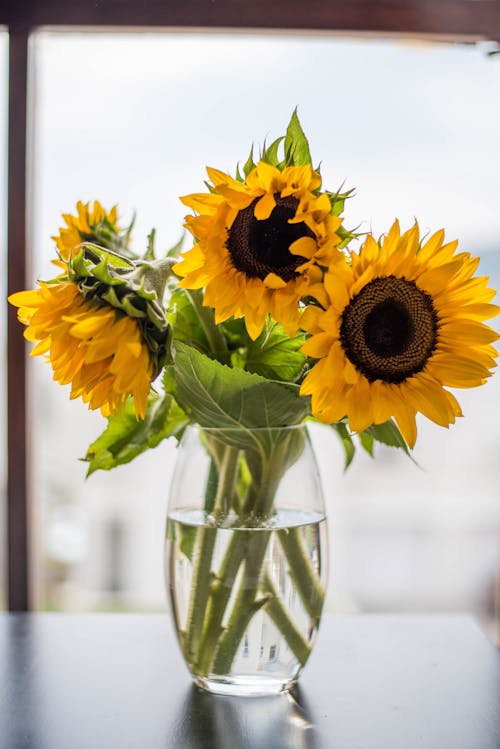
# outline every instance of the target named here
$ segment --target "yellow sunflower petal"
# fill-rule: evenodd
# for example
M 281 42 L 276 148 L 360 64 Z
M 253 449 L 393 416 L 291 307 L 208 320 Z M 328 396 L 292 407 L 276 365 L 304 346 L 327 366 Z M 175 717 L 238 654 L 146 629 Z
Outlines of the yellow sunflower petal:
M 281 278 L 274 273 L 268 273 L 263 282 L 266 287 L 273 289 L 279 289 L 286 288 L 286 282 Z
M 315 358 L 321 358 L 327 356 L 333 343 L 333 337 L 328 333 L 324 332 L 320 332 L 307 340 L 300 349 L 306 355 Z
M 256 204 L 254 208 L 254 215 L 257 220 L 263 220 L 268 219 L 276 205 L 276 201 L 272 193 L 265 193 L 262 197 Z
M 182 260 L 175 265 L 174 272 L 182 278 L 179 284 L 182 288 L 205 288 L 205 303 L 214 308 L 216 321 L 222 321 L 231 316 L 245 317 L 248 329 L 255 338 L 269 313 L 292 335 L 297 331 L 302 311 L 302 302 L 310 296 L 309 291 L 314 286 L 319 303 L 326 303 L 325 294 L 320 288 L 324 267 L 328 266 L 338 252 L 340 217 L 330 215 L 330 199 L 326 193 L 318 193 L 322 178 L 310 166 L 278 168 L 261 161 L 246 177 L 244 182 L 237 182 L 219 170 L 207 168 L 214 189 L 208 194 L 196 193 L 182 198 L 183 203 L 191 207 L 198 215 L 186 219 L 186 226 L 198 241 L 196 253 L 185 253 Z M 282 248 L 279 238 L 282 231 L 287 238 L 287 242 Z
M 498 314 L 498 306 L 489 303 L 494 295 L 486 277 L 473 277 L 478 261 L 467 253 L 456 253 L 457 243 L 444 244 L 444 233 L 440 231 L 431 236 L 420 250 L 418 224 L 402 234 L 396 221 L 379 246 L 371 236 L 367 238 L 359 254 L 351 253 L 350 262 L 334 262 L 324 277 L 325 296 L 322 301 L 325 310 L 314 308 L 304 313 L 302 327 L 312 335 L 302 350 L 319 360 L 303 381 L 303 393 L 312 396 L 313 413 L 320 419 L 347 417 L 351 430 L 364 430 L 369 423 L 380 424 L 393 417 L 406 441 L 413 448 L 417 435 L 416 414 L 420 413 L 440 426 L 447 427 L 461 415 L 460 405 L 446 387 L 468 388 L 484 384 L 495 365 L 497 353 L 492 345 L 499 335 L 481 321 Z
M 81 398 L 92 408 L 100 408 L 103 414 L 115 413 L 124 401 L 131 396 L 137 400 L 136 412 L 144 414 L 153 368 L 151 357 L 136 320 L 118 313 L 111 307 L 96 308 L 81 295 L 76 285 L 69 281 L 56 284 L 42 284 L 37 291 L 21 292 L 13 296 L 13 303 L 36 303 L 36 311 L 27 322 L 26 338 L 36 343 L 31 355 L 44 355 L 51 364 L 55 380 L 62 384 L 71 384 L 70 399 Z M 94 204 L 94 214 L 100 217 L 103 208 Z M 85 216 L 86 206 L 79 205 L 80 217 Z

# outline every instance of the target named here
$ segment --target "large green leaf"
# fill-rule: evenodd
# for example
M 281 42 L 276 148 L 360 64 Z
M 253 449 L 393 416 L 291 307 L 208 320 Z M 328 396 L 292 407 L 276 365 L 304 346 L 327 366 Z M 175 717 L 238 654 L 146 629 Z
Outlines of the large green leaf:
M 87 477 L 97 470 L 109 470 L 115 467 L 129 462 L 147 449 L 156 447 L 161 441 L 171 436 L 180 437 L 188 421 L 186 414 L 178 405 L 172 395 L 166 394 L 165 396 L 151 395 L 148 404 L 145 420 L 137 420 L 131 398 L 116 416 L 109 417 L 106 429 L 89 447 L 84 460 L 89 463 Z
M 238 368 L 231 368 L 207 357 L 192 347 L 179 342 L 176 347 L 176 355 L 173 374 L 177 384 L 177 396 L 180 403 L 189 408 L 193 420 L 205 427 L 254 429 L 261 427 L 279 427 L 301 423 L 309 411 L 309 400 L 300 396 L 298 386 L 269 381 L 262 377 Z
M 305 337 L 302 333 L 291 339 L 282 326 L 275 323 L 267 323 L 259 337 L 254 341 L 249 341 L 246 358 L 246 369 L 266 378 L 292 382 L 297 378 L 303 368 L 306 358 L 299 350 L 305 341 Z

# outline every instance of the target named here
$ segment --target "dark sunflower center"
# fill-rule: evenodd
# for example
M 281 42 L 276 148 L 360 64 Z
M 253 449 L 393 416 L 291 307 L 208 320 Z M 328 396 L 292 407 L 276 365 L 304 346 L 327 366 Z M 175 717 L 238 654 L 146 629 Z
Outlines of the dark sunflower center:
M 412 281 L 392 276 L 373 279 L 351 301 L 343 312 L 340 332 L 341 342 L 346 355 L 358 370 L 371 382 L 378 379 L 391 383 L 399 383 L 422 370 L 436 347 L 438 323 L 431 297 Z
M 281 197 L 278 192 L 274 196 L 276 205 L 268 219 L 259 220 L 254 217 L 254 208 L 259 199 L 255 199 L 247 208 L 239 211 L 229 231 L 226 244 L 233 266 L 250 278 L 258 278 L 262 280 L 270 273 L 274 273 L 287 282 L 296 276 L 296 268 L 307 260 L 305 258 L 292 254 L 289 249 L 291 244 L 302 237 L 315 237 L 313 233 L 304 222 L 293 224 L 288 223 L 295 215 L 299 202 L 294 196 Z
M 415 331 L 413 321 L 406 307 L 398 299 L 388 299 L 376 305 L 366 317 L 363 327 L 364 338 L 367 345 L 375 354 L 381 357 L 387 357 L 402 354 L 407 349 L 413 338 Z

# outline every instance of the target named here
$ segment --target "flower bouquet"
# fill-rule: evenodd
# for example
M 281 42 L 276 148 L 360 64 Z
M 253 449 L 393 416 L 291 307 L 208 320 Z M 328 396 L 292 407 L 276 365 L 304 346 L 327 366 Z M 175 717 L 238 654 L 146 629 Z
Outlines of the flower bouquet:
M 209 167 L 207 190 L 181 199 L 192 212 L 185 221 L 194 242 L 184 253 L 178 245 L 158 260 L 152 231 L 142 256 L 131 251 L 131 226 L 120 229 L 115 208 L 108 212 L 98 203 L 77 205 L 77 215 L 64 215 L 65 225 L 56 237 L 58 275 L 35 289 L 11 295 L 34 355 L 45 355 L 59 384 L 71 384 L 70 398 L 80 398 L 107 417 L 107 427 L 87 451 L 88 473 L 122 465 L 171 436 L 182 442 L 173 482 L 167 524 L 167 576 L 180 647 L 196 682 L 213 691 L 261 694 L 289 688 L 307 660 L 321 616 L 326 580 L 325 509 L 305 422 L 313 419 L 331 426 L 343 444 L 348 466 L 357 444 L 372 455 L 376 441 L 410 452 L 417 438 L 417 412 L 443 427 L 453 424 L 462 411 L 450 389 L 482 386 L 495 364 L 497 334 L 483 322 L 499 313 L 486 277 L 474 275 L 479 261 L 446 240 L 442 229 L 422 240 L 417 224 L 402 233 L 397 220 L 380 239 L 347 229 L 343 219 L 344 206 L 353 191 L 326 191 L 295 111 L 284 136 L 263 147 L 255 162 L 253 152 L 233 176 Z

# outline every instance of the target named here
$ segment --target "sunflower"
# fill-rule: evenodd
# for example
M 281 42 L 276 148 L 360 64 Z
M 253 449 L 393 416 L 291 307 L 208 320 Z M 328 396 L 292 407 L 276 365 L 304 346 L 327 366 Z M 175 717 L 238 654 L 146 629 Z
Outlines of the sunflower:
M 18 319 L 27 326 L 24 334 L 26 339 L 37 343 L 30 355 L 45 355 L 52 365 L 55 380 L 61 384 L 72 384 L 70 399 L 80 397 L 88 404 L 90 409 L 100 409 L 104 416 L 116 413 L 122 404 L 129 396 L 133 397 L 137 418 L 144 418 L 153 370 L 153 363 L 136 320 L 120 313 L 111 306 L 98 306 L 84 298 L 75 284 L 69 280 L 56 283 L 39 283 L 39 289 L 15 293 L 9 297 L 9 301 L 18 308 Z
M 261 160 L 247 175 L 243 183 L 216 169 L 206 168 L 212 184 L 209 194 L 195 194 L 182 198 L 183 203 L 199 214 L 187 217 L 186 226 L 196 239 L 194 246 L 173 269 L 182 279 L 180 286 L 190 289 L 205 288 L 204 304 L 214 308 L 216 322 L 220 323 L 231 317 L 244 317 L 249 335 L 255 339 L 261 331 L 268 313 L 285 327 L 289 335 L 295 335 L 300 317 L 299 301 L 308 295 L 308 289 L 322 279 L 322 271 L 339 253 L 341 219 L 332 213 L 332 203 L 329 194 L 320 192 L 321 176 L 308 164 L 301 166 L 286 166 L 283 170 Z
M 496 292 L 487 287 L 488 277 L 474 277 L 479 260 L 464 252 L 456 254 L 457 242 L 444 243 L 444 231 L 437 232 L 420 246 L 418 225 L 401 235 L 397 220 L 380 246 L 370 235 L 358 255 L 350 252 L 350 262 L 336 261 L 325 275 L 324 285 L 318 299 L 322 306 L 309 306 L 303 316 L 301 326 L 312 335 L 301 349 L 304 353 L 319 360 L 305 377 L 300 394 L 312 396 L 312 411 L 317 418 L 326 423 L 338 422 L 346 416 L 351 430 L 359 432 L 374 424 L 381 424 L 393 416 L 405 440 L 411 448 L 416 442 L 416 412 L 421 413 L 440 426 L 447 427 L 462 413 L 457 400 L 445 387 L 468 388 L 483 384 L 491 373 L 497 353 L 491 343 L 500 337 L 483 322 L 499 313 L 500 308 L 490 303 Z
M 69 261 L 78 251 L 80 245 L 84 242 L 94 242 L 101 246 L 113 249 L 119 249 L 123 252 L 124 247 L 128 244 L 128 229 L 124 234 L 117 224 L 117 206 L 112 207 L 108 213 L 99 202 L 94 200 L 92 209 L 89 204 L 78 201 L 76 205 L 77 214 L 63 214 L 62 216 L 67 226 L 59 228 L 59 234 L 52 237 L 55 242 L 60 256 L 63 261 Z M 53 261 L 59 265 L 58 261 Z

